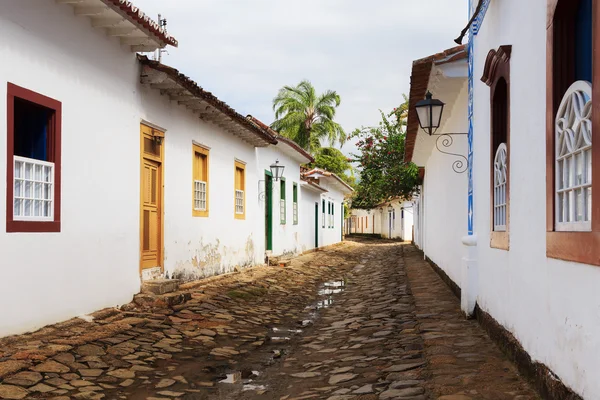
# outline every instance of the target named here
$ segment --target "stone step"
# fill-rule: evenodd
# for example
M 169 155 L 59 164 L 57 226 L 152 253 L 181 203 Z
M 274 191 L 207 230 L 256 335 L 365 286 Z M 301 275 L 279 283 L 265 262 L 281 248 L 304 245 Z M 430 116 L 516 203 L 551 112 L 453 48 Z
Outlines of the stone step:
M 174 292 L 178 290 L 180 284 L 180 280 L 174 279 L 158 279 L 154 280 L 143 281 L 142 286 L 141 293 L 145 294 L 149 294 L 162 295 L 168 293 Z

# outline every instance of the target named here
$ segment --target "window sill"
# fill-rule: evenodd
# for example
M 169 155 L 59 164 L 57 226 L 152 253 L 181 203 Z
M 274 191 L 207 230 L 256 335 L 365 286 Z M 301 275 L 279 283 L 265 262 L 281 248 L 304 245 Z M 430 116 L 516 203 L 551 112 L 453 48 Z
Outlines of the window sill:
M 207 211 L 200 211 L 192 210 L 192 216 L 195 217 L 209 217 L 209 212 Z
M 235 214 L 234 217 L 234 219 L 239 220 L 245 220 L 245 214 Z
M 45 221 L 47 222 L 39 221 L 7 221 L 6 226 L 6 233 L 57 233 L 61 232 L 61 226 L 60 221 Z
M 593 265 L 600 266 L 600 232 L 558 232 L 552 231 L 546 233 L 546 253 L 547 257 L 561 260 Z
M 504 232 L 500 232 L 492 231 L 490 234 L 490 247 L 502 250 L 509 250 L 509 231 Z

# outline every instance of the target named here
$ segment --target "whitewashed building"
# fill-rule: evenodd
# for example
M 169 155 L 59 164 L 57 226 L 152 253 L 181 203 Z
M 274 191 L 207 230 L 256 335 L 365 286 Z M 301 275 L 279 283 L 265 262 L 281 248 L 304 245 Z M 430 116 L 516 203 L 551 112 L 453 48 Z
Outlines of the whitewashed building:
M 382 203 L 375 208 L 367 210 L 361 209 L 352 209 L 351 216 L 346 220 L 347 234 L 366 234 L 379 235 L 383 238 L 396 239 L 407 241 L 413 241 L 413 202 L 396 199 L 391 201 Z
M 461 239 L 465 234 L 465 216 L 467 208 L 467 134 L 468 129 L 466 112 L 467 100 L 467 78 L 468 72 L 467 51 L 464 45 L 414 61 L 411 74 L 410 105 L 405 150 L 405 161 L 411 161 L 420 167 L 420 175 L 422 182 L 419 188 L 419 194 L 415 196 L 413 209 L 414 219 L 415 244 L 424 252 L 427 257 L 437 264 L 457 283 L 461 283 L 461 267 L 463 252 Z M 440 126 L 434 136 L 428 135 L 419 125 L 414 104 L 423 99 L 428 91 L 436 98 L 444 102 L 445 106 Z M 457 133 L 457 135 L 442 135 L 445 133 Z
M 301 188 L 301 166 L 314 161 L 312 156 L 291 140 L 279 135 L 269 127 L 254 117 L 248 115 L 248 119 L 277 138 L 278 143 L 273 146 L 257 148 L 257 166 L 259 211 L 257 217 L 257 234 L 262 240 L 258 240 L 256 244 L 257 251 L 261 254 L 269 256 L 292 256 L 304 251 L 311 242 L 308 238 L 304 242 L 302 235 L 304 226 L 313 224 L 312 214 L 305 213 L 302 206 L 303 202 L 303 192 Z M 283 167 L 283 173 L 281 178 L 274 177 L 270 166 L 275 164 Z
M 0 136 L 0 173 L 7 177 L 0 203 L 6 211 L 0 218 L 0 244 L 4 260 L 0 269 L 5 280 L 26 283 L 28 295 L 17 306 L 0 309 L 0 336 L 19 333 L 106 307 L 127 303 L 140 288 L 141 280 L 166 274 L 189 279 L 232 270 L 236 266 L 252 265 L 262 261 L 256 229 L 259 211 L 256 148 L 276 144 L 277 140 L 175 70 L 135 53 L 148 52 L 178 42 L 126 0 L 92 0 L 84 2 L 0 1 L 0 32 L 5 39 L 0 48 L 5 57 L 0 68 Z M 0 292 L 0 301 L 6 304 L 23 297 L 20 285 L 9 285 Z
M 482 0 L 469 3 L 473 19 L 469 29 L 467 51 L 469 59 L 466 90 L 461 88 L 457 100 L 447 102 L 444 113 L 457 122 L 439 127 L 441 133 L 457 129 L 470 133 L 460 152 L 469 159 L 468 172 L 450 182 L 451 172 L 443 179 L 432 179 L 431 154 L 427 162 L 418 158 L 418 132 L 412 160 L 425 167 L 424 188 L 416 204 L 419 216 L 416 242 L 461 290 L 463 311 L 473 313 L 490 329 L 507 344 L 510 356 L 519 361 L 519 367 L 535 378 L 544 397 L 559 399 L 573 398 L 600 399 L 600 380 L 596 379 L 600 366 L 600 319 L 596 316 L 600 305 L 597 289 L 600 278 L 600 197 L 594 187 L 595 171 L 600 171 L 600 143 L 594 143 L 592 132 L 600 127 L 600 119 L 592 112 L 594 102 L 600 95 L 600 60 L 595 49 L 600 40 L 600 5 L 597 0 Z M 429 227 L 437 224 L 447 236 L 443 250 L 432 247 Z M 419 99 L 411 95 L 411 122 L 416 127 L 414 107 Z M 419 96 L 424 96 L 425 88 L 418 87 Z M 435 97 L 445 100 L 441 94 L 432 91 Z M 443 211 L 449 202 L 451 213 Z
M 306 213 L 309 224 L 303 226 L 303 251 L 329 246 L 343 241 L 344 213 L 344 204 L 346 200 L 353 192 L 353 188 L 335 174 L 318 168 L 302 172 L 302 178 L 305 182 L 302 186 L 303 195 L 305 199 L 302 208 Z

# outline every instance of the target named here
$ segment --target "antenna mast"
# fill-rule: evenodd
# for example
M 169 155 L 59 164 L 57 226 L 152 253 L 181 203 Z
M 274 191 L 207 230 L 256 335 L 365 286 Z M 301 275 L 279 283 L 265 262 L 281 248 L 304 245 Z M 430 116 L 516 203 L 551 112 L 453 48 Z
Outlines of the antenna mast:
M 162 18 L 162 14 L 158 14 L 158 22 L 160 27 L 164 29 L 164 30 L 166 34 L 167 20 L 166 18 Z M 167 52 L 167 50 L 160 48 L 156 51 L 158 51 L 158 55 L 157 58 L 159 63 L 161 62 L 162 58 L 162 54 L 163 52 Z

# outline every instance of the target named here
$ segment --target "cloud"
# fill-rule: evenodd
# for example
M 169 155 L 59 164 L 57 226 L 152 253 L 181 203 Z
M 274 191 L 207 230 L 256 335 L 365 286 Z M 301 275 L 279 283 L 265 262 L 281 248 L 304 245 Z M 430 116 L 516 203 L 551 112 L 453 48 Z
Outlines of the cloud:
M 136 0 L 135 4 L 151 16 L 160 13 L 167 18 L 169 32 L 179 40 L 179 49 L 169 49 L 169 54 L 163 56 L 163 62 L 180 70 L 243 114 L 251 114 L 268 123 L 273 121 L 272 99 L 282 85 L 292 85 L 309 78 L 318 91 L 336 90 L 343 99 L 336 118 L 348 133 L 358 127 L 373 125 L 379 121 L 379 109 L 388 111 L 402 102 L 402 93 L 408 93 L 412 61 L 454 46 L 453 40 L 467 22 L 467 2 L 463 0 L 302 0 Z M 353 151 L 355 145 L 348 143 L 342 150 L 347 153 Z

